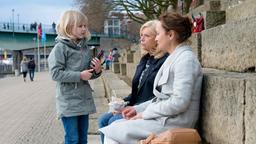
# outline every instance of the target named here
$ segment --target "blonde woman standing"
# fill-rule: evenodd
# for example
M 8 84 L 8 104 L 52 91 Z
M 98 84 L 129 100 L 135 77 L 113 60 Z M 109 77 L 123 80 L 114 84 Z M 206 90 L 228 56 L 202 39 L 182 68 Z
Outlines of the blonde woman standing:
M 26 57 L 24 56 L 22 60 L 20 65 L 21 71 L 22 75 L 23 73 L 23 78 L 24 82 L 26 82 L 26 78 L 28 70 L 28 61 Z
M 58 117 L 62 120 L 65 132 L 65 144 L 87 144 L 87 135 L 89 123 L 89 114 L 95 113 L 96 111 L 95 105 L 92 96 L 92 90 L 89 84 L 88 80 L 96 78 L 100 76 L 101 72 L 101 64 L 99 59 L 93 57 L 93 51 L 89 49 L 86 43 L 90 39 L 90 34 L 87 27 L 88 23 L 87 17 L 83 13 L 79 11 L 69 10 L 63 14 L 57 27 L 57 31 L 58 35 L 57 39 L 57 43 L 51 52 L 48 59 L 49 67 L 51 76 L 53 80 L 57 82 L 56 89 L 56 105 Z

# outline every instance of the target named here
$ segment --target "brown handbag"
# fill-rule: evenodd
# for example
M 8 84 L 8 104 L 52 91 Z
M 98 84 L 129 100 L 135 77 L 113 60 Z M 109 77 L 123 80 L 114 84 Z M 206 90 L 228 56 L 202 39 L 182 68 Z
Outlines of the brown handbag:
M 151 134 L 147 139 L 143 140 L 140 141 L 139 144 L 200 144 L 201 140 L 201 139 L 196 129 L 184 128 L 178 128 L 174 129 L 168 130 L 156 136 L 155 134 Z

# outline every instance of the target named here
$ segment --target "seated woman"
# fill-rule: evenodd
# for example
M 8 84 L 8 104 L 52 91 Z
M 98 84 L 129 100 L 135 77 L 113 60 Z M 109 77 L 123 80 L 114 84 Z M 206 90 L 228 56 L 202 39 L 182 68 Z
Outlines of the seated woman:
M 200 96 L 201 92 L 202 74 L 201 66 L 196 57 L 193 53 L 191 47 L 187 45 L 187 41 L 192 32 L 192 22 L 188 17 L 184 17 L 176 13 L 165 13 L 160 16 L 160 20 L 156 27 L 157 33 L 156 40 L 158 45 L 158 49 L 166 51 L 170 54 L 161 67 L 156 76 L 153 87 L 153 92 L 156 97 L 148 101 L 125 110 L 121 114 L 126 118 L 115 122 L 110 125 L 100 129 L 100 130 L 105 136 L 105 144 L 135 144 L 140 140 L 148 137 L 152 133 L 158 134 L 167 130 L 174 128 L 193 128 L 198 120 Z
M 156 47 L 157 44 L 155 40 L 156 35 L 156 31 L 155 28 L 158 21 L 157 20 L 153 20 L 147 22 L 143 24 L 140 30 L 140 43 L 143 55 L 138 66 L 137 67 L 135 74 L 132 81 L 132 90 L 130 95 L 124 98 L 124 101 L 128 102 L 128 106 L 128 107 L 127 107 L 123 109 L 129 108 L 130 105 L 131 106 L 136 105 L 142 103 L 151 99 L 154 97 L 153 90 L 152 92 L 153 87 L 154 79 L 159 69 L 167 57 L 169 55 L 161 50 L 157 50 Z M 109 112 L 102 115 L 99 120 L 99 127 L 102 128 L 108 125 L 114 121 L 123 118 L 120 111 L 119 114 L 114 114 L 111 112 Z M 101 133 L 102 144 L 104 139 L 104 135 L 102 134 Z

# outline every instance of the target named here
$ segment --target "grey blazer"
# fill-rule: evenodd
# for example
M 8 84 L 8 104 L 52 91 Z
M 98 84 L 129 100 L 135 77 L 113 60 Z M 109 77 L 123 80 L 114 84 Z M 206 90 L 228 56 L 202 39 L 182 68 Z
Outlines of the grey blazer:
M 189 46 L 180 45 L 176 49 L 166 60 L 164 64 L 163 64 L 155 78 L 153 92 L 156 97 L 146 108 L 143 112 L 143 119 L 155 119 L 161 122 L 162 125 L 170 126 L 187 127 L 194 127 L 196 122 L 198 118 L 199 111 L 200 97 L 201 93 L 202 73 L 200 64 Z
M 115 122 L 108 126 L 99 130 L 102 132 L 108 137 L 113 139 L 123 144 L 132 144 L 137 143 L 138 140 L 144 139 L 152 133 L 158 134 L 162 132 L 172 128 L 183 127 L 189 128 L 194 127 L 198 118 L 199 110 L 200 97 L 201 93 L 202 73 L 201 67 L 196 57 L 193 53 L 190 47 L 185 45 L 179 45 L 174 51 L 166 60 L 161 67 L 156 76 L 154 83 L 153 92 L 156 97 L 152 100 L 146 102 L 139 105 L 135 106 L 136 112 L 142 112 L 142 119 L 132 120 L 120 120 Z M 115 132 L 113 135 L 113 130 Z

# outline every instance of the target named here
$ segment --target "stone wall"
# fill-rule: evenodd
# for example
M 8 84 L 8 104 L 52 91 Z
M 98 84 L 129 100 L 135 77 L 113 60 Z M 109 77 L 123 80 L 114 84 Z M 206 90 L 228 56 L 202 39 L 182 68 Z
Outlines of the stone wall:
M 241 3 L 245 1 L 248 1 L 246 0 L 219 0 L 221 1 L 222 9 L 224 10 L 235 6 L 240 4 Z
M 253 17 L 256 15 L 256 0 L 247 0 L 245 1 L 241 4 L 235 6 L 226 10 L 226 15 L 227 17 L 226 22 L 229 23 L 227 22 L 239 21 L 239 20 L 248 18 Z
M 235 0 L 231 1 L 226 1 L 221 1 L 221 3 L 227 2 L 229 6 L 226 9 L 225 14 L 226 19 L 225 23 L 205 30 L 201 33 L 193 34 L 191 39 L 193 50 L 201 61 L 201 63 L 204 68 L 204 78 L 202 88 L 203 88 L 201 100 L 201 111 L 199 125 L 200 134 L 205 144 L 256 144 L 256 139 L 255 137 L 256 133 L 255 118 L 256 108 L 255 104 L 256 100 L 256 73 L 255 69 L 256 65 L 256 42 L 255 38 L 256 17 L 256 0 L 248 0 L 239 2 Z M 206 18 L 205 23 L 209 22 Z M 214 23 L 215 19 L 210 23 Z M 202 13 L 207 14 L 207 12 L 203 12 Z
M 203 91 L 201 99 L 201 107 L 200 132 L 206 143 L 221 144 L 252 144 L 256 142 L 254 137 L 256 134 L 254 123 L 255 121 L 253 113 L 256 112 L 255 107 L 255 95 L 256 87 L 255 83 L 256 77 L 256 73 L 239 73 L 216 70 L 208 69 L 204 69 Z
M 256 34 L 255 24 L 256 22 L 256 17 L 252 17 L 254 18 L 245 19 L 220 26 L 210 29 L 206 31 L 202 32 L 202 64 L 204 67 L 221 69 L 231 71 L 236 71 L 240 72 L 247 71 L 254 68 L 255 70 L 256 62 L 256 38 L 255 40 Z
M 256 70 L 255 71 L 256 63 L 256 15 L 255 11 L 256 7 L 256 0 L 246 0 L 241 3 L 236 0 L 224 0 L 220 3 L 225 3 L 231 6 L 224 11 L 220 11 L 224 9 L 217 8 L 213 11 L 211 6 L 199 6 L 195 11 L 203 13 L 205 20 L 205 26 L 213 24 L 201 33 L 193 34 L 191 38 L 193 51 L 196 54 L 202 65 L 204 70 L 204 75 L 202 89 L 200 120 L 199 121 L 199 131 L 203 141 L 202 144 L 256 144 L 256 138 Z M 123 55 L 127 60 L 129 53 L 133 59 L 132 63 L 126 61 L 126 76 L 132 79 L 139 59 L 139 53 L 130 51 Z M 210 16 L 211 12 L 214 16 L 211 20 L 206 16 Z M 215 4 L 219 2 L 214 3 L 208 2 L 208 4 Z M 234 7 L 230 5 L 237 3 Z M 200 11 L 204 7 L 204 11 Z M 221 20 L 221 24 L 217 22 Z

